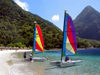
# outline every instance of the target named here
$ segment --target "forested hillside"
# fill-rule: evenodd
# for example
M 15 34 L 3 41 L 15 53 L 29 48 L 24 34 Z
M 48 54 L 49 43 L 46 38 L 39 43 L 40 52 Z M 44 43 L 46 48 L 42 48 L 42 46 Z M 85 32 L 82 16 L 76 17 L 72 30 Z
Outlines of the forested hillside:
M 0 0 L 0 44 L 3 44 L 5 46 L 9 46 L 13 45 L 15 46 L 19 44 L 20 44 L 21 47 L 21 44 L 24 48 L 24 46 L 28 47 L 32 47 L 33 43 L 33 33 L 34 25 L 34 21 L 38 21 L 37 22 L 40 26 L 42 30 L 44 41 L 45 46 L 46 50 L 48 48 L 59 48 L 61 46 L 62 42 L 62 31 L 53 24 L 50 22 L 36 15 L 29 12 L 25 11 L 22 9 L 15 3 L 14 2 L 13 0 Z
M 29 12 L 25 11 L 20 7 L 12 0 L 0 0 L 0 46 L 11 47 L 31 47 L 32 49 L 33 43 L 33 38 L 34 34 L 33 36 L 34 26 L 34 21 L 38 21 L 36 22 L 40 25 L 43 35 L 45 49 L 58 48 L 62 48 L 63 32 L 57 27 L 52 23 L 42 18 L 35 14 L 33 14 Z M 78 37 L 77 40 L 78 48 L 99 47 L 100 47 L 100 42 L 98 41 L 92 40 L 82 39 Z M 83 24 L 79 23 L 77 23 L 82 21 L 78 21 L 81 19 L 79 18 L 78 18 L 74 21 L 76 28 L 76 32 L 77 30 L 78 36 L 82 37 L 80 36 L 82 35 L 83 37 L 83 35 L 89 38 L 90 37 L 86 36 L 86 35 L 85 31 L 84 33 L 80 32 L 81 29 L 83 32 L 82 28 L 81 28 Z M 89 30 L 86 32 L 90 33 L 88 31 L 92 29 L 86 29 L 86 28 L 89 25 L 85 26 L 84 25 L 85 29 L 84 31 L 87 30 Z M 95 37 L 97 37 L 100 35 L 95 34 L 94 38 Z M 94 24 L 94 23 L 98 20 L 94 21 L 93 26 Z M 83 15 L 81 18 L 82 18 L 85 16 Z M 95 28 L 95 25 L 94 27 L 91 28 Z M 85 23 L 87 24 L 86 21 Z M 98 27 L 99 29 L 99 24 Z M 96 26 L 97 27 L 97 24 Z

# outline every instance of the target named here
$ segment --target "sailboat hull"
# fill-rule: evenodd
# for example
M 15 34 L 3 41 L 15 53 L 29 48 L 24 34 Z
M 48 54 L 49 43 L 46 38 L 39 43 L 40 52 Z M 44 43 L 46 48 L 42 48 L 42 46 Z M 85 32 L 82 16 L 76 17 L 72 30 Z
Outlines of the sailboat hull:
M 33 57 L 32 59 L 34 60 L 32 61 L 41 62 L 45 61 L 49 58 L 41 57 Z
M 60 61 L 51 61 L 50 64 L 57 66 L 59 66 L 63 68 L 65 67 L 69 67 L 74 66 L 83 61 L 81 60 L 68 60 L 67 62 L 63 61 L 62 62 Z
M 50 64 L 56 66 L 60 66 L 61 61 L 51 61 Z
M 64 68 L 65 67 L 69 67 L 74 66 L 80 63 L 81 62 L 83 61 L 81 60 L 70 60 L 66 62 L 61 62 L 60 65 L 60 67 Z

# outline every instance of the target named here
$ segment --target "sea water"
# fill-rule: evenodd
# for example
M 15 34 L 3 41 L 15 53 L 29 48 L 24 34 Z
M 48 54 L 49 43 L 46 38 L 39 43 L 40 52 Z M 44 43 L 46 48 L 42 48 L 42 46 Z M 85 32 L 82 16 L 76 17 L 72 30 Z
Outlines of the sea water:
M 19 69 L 18 70 L 24 74 L 21 75 L 29 75 L 27 74 L 32 75 L 100 75 L 100 49 L 88 49 L 86 50 L 78 50 L 77 56 L 73 56 L 69 58 L 76 60 L 79 59 L 77 60 L 82 60 L 82 62 L 75 66 L 63 68 L 57 67 L 59 66 L 54 66 L 50 64 L 50 61 L 59 60 L 60 60 L 61 52 L 62 51 L 46 51 L 46 52 L 42 54 L 41 52 L 37 52 L 34 56 L 44 57 L 48 57 L 50 59 L 44 62 L 32 62 L 34 63 L 30 62 L 25 62 L 27 63 L 22 62 L 26 65 L 20 65 Z

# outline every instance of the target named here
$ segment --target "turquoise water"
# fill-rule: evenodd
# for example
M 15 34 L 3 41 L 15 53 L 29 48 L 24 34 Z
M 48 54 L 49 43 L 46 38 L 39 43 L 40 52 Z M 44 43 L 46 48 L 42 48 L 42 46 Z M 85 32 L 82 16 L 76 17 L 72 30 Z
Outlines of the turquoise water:
M 50 63 L 50 61 L 56 60 L 60 60 L 60 53 L 61 55 L 60 51 L 46 51 L 44 54 L 40 53 L 41 52 L 35 54 L 34 56 L 47 57 L 50 59 L 44 62 L 38 62 L 28 63 L 28 65 L 26 67 L 28 67 L 27 70 L 30 70 L 31 75 L 100 75 L 100 58 L 99 54 L 98 54 L 100 51 L 98 52 L 98 49 L 97 52 L 97 56 L 95 53 L 93 56 L 94 51 L 93 53 L 94 50 L 90 51 L 85 51 L 85 54 L 83 50 L 79 51 L 77 56 L 72 56 L 71 59 L 79 59 L 84 61 L 79 64 L 75 66 L 70 67 L 62 68 L 56 66 L 52 66 Z M 25 68 L 25 66 L 23 67 Z M 28 72 L 27 73 L 28 75 Z

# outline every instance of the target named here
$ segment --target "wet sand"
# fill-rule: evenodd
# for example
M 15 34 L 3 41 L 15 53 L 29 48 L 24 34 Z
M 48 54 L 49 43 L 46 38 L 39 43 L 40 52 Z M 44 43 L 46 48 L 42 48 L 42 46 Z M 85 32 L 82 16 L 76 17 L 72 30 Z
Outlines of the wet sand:
M 19 66 L 15 65 L 18 63 L 15 61 L 13 60 L 18 60 L 16 58 L 18 57 L 14 56 L 14 58 L 12 54 L 15 53 L 20 52 L 31 51 L 29 50 L 17 50 L 19 51 L 13 50 L 3 50 L 1 51 L 0 52 L 0 75 L 21 75 L 23 74 L 18 74 L 16 69 L 16 68 Z M 13 68 L 15 69 L 15 70 L 12 71 L 12 67 Z M 15 67 L 17 67 L 15 68 L 13 67 Z M 18 71 L 19 71 L 19 70 L 18 69 Z M 15 71 L 17 72 L 14 72 Z

